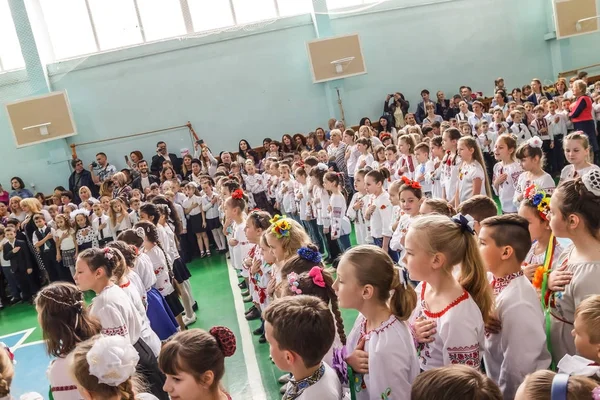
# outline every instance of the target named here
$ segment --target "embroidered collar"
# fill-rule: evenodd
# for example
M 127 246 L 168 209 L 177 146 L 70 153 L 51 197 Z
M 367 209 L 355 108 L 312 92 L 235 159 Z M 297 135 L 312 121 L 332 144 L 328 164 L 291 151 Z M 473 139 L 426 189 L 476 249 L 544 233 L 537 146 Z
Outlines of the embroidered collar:
M 321 366 L 310 376 L 299 381 L 297 381 L 292 377 L 289 382 L 287 388 L 286 392 L 281 400 L 293 400 L 299 397 L 305 390 L 319 382 L 323 376 L 325 371 L 325 367 L 323 363 L 321 363 Z
M 420 301 L 423 312 L 428 318 L 440 318 L 448 311 L 455 306 L 468 299 L 470 294 L 465 290 L 464 290 L 462 295 L 457 298 L 442 310 L 439 312 L 432 312 L 428 310 L 427 305 L 425 300 L 426 282 L 423 282 L 420 297 Z
M 498 295 L 509 285 L 511 281 L 523 275 L 523 271 L 517 271 L 519 272 L 512 273 L 503 277 L 497 278 L 495 276 L 491 283 L 494 295 Z
M 397 321 L 397 318 L 393 313 L 388 319 L 382 323 L 378 327 L 367 332 L 366 328 L 367 320 L 368 319 L 364 318 L 361 324 L 361 338 L 365 336 L 365 340 L 368 340 L 373 333 L 377 333 L 378 334 L 386 329 Z

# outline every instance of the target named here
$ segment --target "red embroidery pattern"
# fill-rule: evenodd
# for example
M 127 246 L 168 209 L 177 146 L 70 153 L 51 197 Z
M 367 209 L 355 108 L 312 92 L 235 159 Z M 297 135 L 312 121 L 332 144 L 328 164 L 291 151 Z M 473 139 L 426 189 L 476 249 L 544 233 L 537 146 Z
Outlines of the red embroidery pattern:
M 104 328 L 100 331 L 104 334 L 110 336 L 124 336 L 128 334 L 128 331 L 127 326 L 123 325 L 118 327 L 112 328 Z
M 493 291 L 494 295 L 497 295 L 501 293 L 509 284 L 512 280 L 517 278 L 521 276 L 523 276 L 523 271 L 520 271 L 516 272 L 500 278 L 494 278 L 494 279 L 491 284 Z
M 425 315 L 429 318 L 440 318 L 449 310 L 463 301 L 468 299 L 469 295 L 465 289 L 463 294 L 449 304 L 449 305 L 439 312 L 434 313 L 427 310 L 426 305 L 424 298 L 425 291 L 426 287 L 426 282 L 423 282 L 420 298 L 422 308 Z
M 455 347 L 451 347 L 447 348 L 447 350 L 451 364 L 461 364 L 469 366 L 478 369 L 480 366 L 480 348 L 479 344 L 474 344 L 470 346 Z
M 51 387 L 51 392 L 63 392 L 68 391 L 77 390 L 77 386 L 73 385 L 69 385 L 71 386 L 61 386 Z

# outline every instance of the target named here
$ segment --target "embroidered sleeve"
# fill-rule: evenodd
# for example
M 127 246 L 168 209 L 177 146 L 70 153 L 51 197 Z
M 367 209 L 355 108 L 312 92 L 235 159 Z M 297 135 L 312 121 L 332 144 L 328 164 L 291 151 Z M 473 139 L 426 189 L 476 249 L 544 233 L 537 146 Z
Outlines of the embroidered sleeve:
M 102 326 L 101 333 L 110 336 L 122 336 L 130 340 L 128 328 L 122 314 L 111 305 L 105 305 L 102 307 L 97 309 L 93 307 L 95 316 L 99 319 Z
M 474 327 L 472 319 L 468 319 L 462 322 L 446 322 L 446 329 L 440 329 L 440 336 L 443 342 L 443 365 L 456 364 L 461 364 L 470 366 L 476 369 L 480 368 L 482 352 L 481 352 L 479 339 L 477 331 L 483 332 L 483 321 L 480 327 Z

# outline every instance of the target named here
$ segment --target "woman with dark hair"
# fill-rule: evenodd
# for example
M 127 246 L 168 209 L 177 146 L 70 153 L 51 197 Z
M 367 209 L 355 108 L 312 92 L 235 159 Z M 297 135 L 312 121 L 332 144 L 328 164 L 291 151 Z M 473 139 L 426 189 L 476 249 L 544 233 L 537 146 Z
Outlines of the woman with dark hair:
M 131 173 L 133 179 L 137 178 L 139 175 L 139 171 L 137 165 L 139 161 L 143 160 L 143 154 L 138 150 L 137 150 L 130 152 L 129 159 L 125 161 Z
M 15 177 L 11 178 L 11 185 L 13 190 L 10 194 L 11 198 L 15 196 L 21 197 L 22 199 L 34 197 L 33 193 L 27 189 L 26 190 L 25 185 L 23 181 L 20 177 Z
M 323 128 L 319 127 L 315 130 L 316 139 L 317 137 L 317 141 L 316 143 L 320 145 L 322 149 L 326 150 L 331 141 L 327 140 L 325 132 Z
M 293 155 L 295 146 L 294 145 L 294 141 L 291 135 L 287 134 L 282 135 L 281 148 L 281 152 L 283 153 L 283 157 L 292 157 Z
M 248 154 L 248 153 L 252 148 L 247 140 L 243 139 L 242 138 L 239 142 L 238 149 L 237 162 L 241 164 L 243 164 L 247 158 Z
M 587 84 L 582 80 L 578 80 L 573 83 L 572 88 L 575 100 L 571 106 L 569 117 L 572 122 L 575 131 L 581 131 L 587 135 L 591 147 L 594 155 L 594 162 L 596 165 L 600 165 L 600 150 L 597 137 L 596 129 L 593 117 L 593 100 L 586 94 L 587 90 Z
M 539 79 L 532 79 L 531 84 L 531 89 L 532 91 L 528 98 L 526 99 L 535 105 L 538 105 L 542 97 L 544 97 L 548 100 L 552 100 L 552 95 L 548 92 L 544 92 L 542 84 Z
M 362 117 L 359 123 L 359 127 L 362 126 L 372 126 L 370 118 L 366 117 Z
M 306 140 L 306 150 L 310 152 L 317 152 L 323 149 L 321 145 L 320 144 L 315 132 L 310 132 L 307 137 Z
M 384 115 L 390 116 L 389 121 L 392 127 L 399 129 L 405 126 L 404 116 L 408 113 L 410 104 L 405 98 L 401 92 L 396 92 L 393 96 L 393 101 L 390 105 L 390 100 L 392 99 L 392 95 L 388 94 L 384 103 Z
M 390 134 L 392 137 L 396 137 L 397 133 L 396 129 L 392 124 L 390 120 L 390 116 L 382 115 L 379 120 L 380 125 L 378 129 L 378 133 L 386 132 Z
M 306 140 L 305 136 L 299 133 L 298 133 L 293 136 L 293 140 L 295 149 L 297 152 L 301 152 L 305 150 L 306 148 Z
M 511 93 L 513 101 L 515 101 L 518 105 L 522 105 L 526 99 L 527 98 L 524 98 L 522 93 L 522 89 L 518 88 L 514 88 Z

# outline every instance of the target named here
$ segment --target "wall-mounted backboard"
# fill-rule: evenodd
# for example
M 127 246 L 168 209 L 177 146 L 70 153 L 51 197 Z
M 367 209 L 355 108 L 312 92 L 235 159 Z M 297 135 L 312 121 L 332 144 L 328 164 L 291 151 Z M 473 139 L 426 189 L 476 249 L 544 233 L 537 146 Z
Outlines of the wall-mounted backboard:
M 599 23 L 597 5 L 597 0 L 553 0 L 554 10 L 554 14 L 556 29 L 556 35 L 558 39 L 568 38 L 568 37 L 597 32 L 599 29 Z
M 76 135 L 77 133 L 66 91 L 61 91 L 28 98 L 9 103 L 5 105 L 13 133 L 17 148 L 23 147 Z
M 367 73 L 360 42 L 358 34 L 349 35 L 320 39 L 307 42 L 307 49 L 314 83 L 324 82 L 363 74 Z

